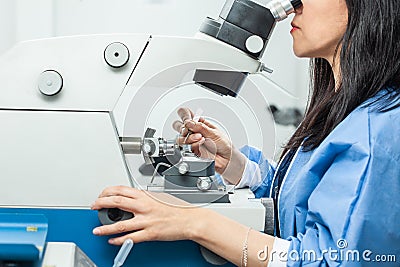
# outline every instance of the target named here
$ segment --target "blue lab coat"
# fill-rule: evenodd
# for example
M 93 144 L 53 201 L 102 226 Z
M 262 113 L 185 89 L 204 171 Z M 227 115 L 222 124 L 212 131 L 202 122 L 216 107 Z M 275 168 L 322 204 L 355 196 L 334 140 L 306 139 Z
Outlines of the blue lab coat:
M 335 128 L 317 148 L 306 153 L 300 148 L 296 153 L 282 183 L 278 201 L 280 231 L 281 237 L 291 242 L 288 257 L 288 266 L 366 266 L 400 266 L 400 107 L 383 113 L 376 111 L 376 99 L 388 92 L 384 91 L 357 108 Z M 276 169 L 274 164 L 265 159 L 259 150 L 246 146 L 241 151 L 252 161 L 259 164 L 263 182 L 250 188 L 257 197 L 268 197 L 271 193 L 271 187 Z M 331 254 L 323 250 L 331 250 Z M 378 103 L 386 99 L 382 98 Z M 383 259 L 387 262 L 382 264 Z

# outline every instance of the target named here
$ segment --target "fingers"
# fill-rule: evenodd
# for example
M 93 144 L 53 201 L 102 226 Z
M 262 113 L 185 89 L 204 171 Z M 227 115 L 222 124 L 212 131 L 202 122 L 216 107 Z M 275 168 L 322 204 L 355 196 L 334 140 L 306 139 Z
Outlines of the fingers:
M 131 187 L 125 186 L 111 186 L 113 187 L 108 187 L 103 190 L 99 196 L 99 198 L 103 197 L 112 196 L 124 196 L 130 198 L 138 198 L 140 194 L 144 193 L 142 191 Z
M 213 140 L 209 139 L 205 139 L 204 144 L 200 146 L 200 151 L 203 155 L 206 151 L 208 154 L 208 158 L 213 159 L 214 159 L 217 153 L 217 146 L 215 142 Z
M 190 120 L 185 123 L 185 127 L 189 129 L 191 131 L 195 133 L 200 133 L 203 137 L 207 138 L 211 138 L 215 136 L 215 134 L 212 128 L 209 127 L 205 124 L 201 122 L 195 122 Z
M 188 108 L 179 108 L 177 112 L 183 122 L 187 121 L 185 120 L 189 120 L 193 119 L 194 115 L 192 111 Z
M 187 129 L 184 129 L 184 127 L 183 123 L 188 120 L 192 120 L 194 116 L 193 112 L 188 108 L 182 108 L 184 107 L 180 108 L 177 111 L 178 114 L 181 119 L 181 121 L 175 121 L 172 126 L 174 130 L 183 135 L 186 135 L 187 133 Z
M 189 108 L 179 108 L 177 112 L 181 119 L 181 121 L 177 121 L 179 120 L 173 122 L 172 126 L 174 130 L 180 133 L 182 133 L 182 135 L 186 135 L 187 131 L 187 130 L 183 128 L 187 128 L 186 123 L 188 121 L 193 120 L 195 115 L 194 114 Z M 206 126 L 211 129 L 216 129 L 218 128 L 211 123 L 207 121 L 204 117 L 199 117 L 198 122 L 202 123 Z M 196 123 L 195 121 L 192 122 Z
M 205 140 L 205 139 L 203 136 L 199 141 L 192 143 L 190 143 L 192 152 L 198 156 L 202 156 L 200 149 L 200 147 L 204 144 Z
M 217 129 L 217 127 L 215 126 L 204 118 L 205 117 L 200 117 L 199 122 L 201 122 L 208 126 L 209 128 L 213 129 Z
M 124 240 L 130 239 L 135 243 L 137 243 L 145 241 L 145 237 L 140 237 L 143 235 L 135 233 L 131 233 L 123 236 L 109 239 L 108 242 L 113 245 L 121 245 L 126 241 Z
M 93 234 L 98 236 L 113 235 L 130 232 L 128 234 L 117 237 L 109 238 L 108 242 L 113 245 L 122 245 L 126 239 L 131 239 L 134 243 L 138 243 L 146 241 L 155 240 L 158 238 L 155 234 L 147 230 L 146 229 L 146 225 L 143 220 L 136 220 L 140 218 L 135 217 L 135 218 L 129 220 L 121 221 L 111 225 L 106 225 L 94 228 L 93 230 Z
M 118 208 L 122 210 L 130 212 L 135 211 L 136 211 L 136 205 L 135 200 L 126 197 L 120 196 L 110 196 L 108 197 L 102 197 L 97 199 L 93 204 L 91 208 L 94 210 L 99 210 L 105 208 Z
M 201 141 L 201 140 L 203 137 L 200 133 L 196 133 L 194 134 L 190 134 L 186 139 L 186 136 L 178 137 L 177 142 L 178 140 L 178 144 L 182 145 L 183 144 L 192 144 Z
M 177 132 L 180 133 L 182 132 L 182 128 L 184 128 L 184 126 L 182 122 L 180 121 L 174 121 L 172 125 L 173 129 Z
M 137 223 L 136 222 L 135 218 L 131 219 L 117 222 L 113 224 L 100 226 L 93 229 L 93 234 L 96 235 L 100 236 L 107 235 L 111 235 L 123 233 L 142 229 L 142 227 Z
M 123 244 L 125 240 L 130 239 L 135 243 L 138 243 L 146 241 L 153 241 L 158 239 L 157 236 L 156 236 L 148 231 L 144 230 L 141 230 L 122 236 L 109 239 L 109 241 L 108 242 L 113 245 L 121 245 Z
M 93 204 L 92 203 L 91 209 L 95 210 L 99 210 L 105 208 L 118 208 L 125 211 L 131 212 L 136 211 L 141 209 L 139 203 L 138 199 L 144 195 L 144 192 L 140 190 L 125 186 L 115 186 L 113 187 L 109 187 L 103 190 L 103 191 Z
M 181 121 L 177 121 L 173 122 L 172 126 L 174 130 L 178 132 L 180 136 L 186 136 L 188 134 L 188 130 Z

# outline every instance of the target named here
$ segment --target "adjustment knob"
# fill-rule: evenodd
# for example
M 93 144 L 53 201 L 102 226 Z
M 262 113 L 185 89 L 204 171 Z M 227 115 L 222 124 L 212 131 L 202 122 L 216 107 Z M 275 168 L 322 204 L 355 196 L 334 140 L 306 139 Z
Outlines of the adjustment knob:
M 107 64 L 112 67 L 115 68 L 119 68 L 124 66 L 129 60 L 130 56 L 129 49 L 122 43 L 118 42 L 114 42 L 114 43 L 109 44 L 106 48 L 104 52 L 104 58 Z
M 57 94 L 62 90 L 63 84 L 63 79 L 62 77 L 57 71 L 53 70 L 46 70 L 40 74 L 38 82 L 38 88 L 41 93 L 47 96 L 52 96 Z
M 199 177 L 197 181 L 197 188 L 201 191 L 206 191 L 210 189 L 212 185 L 212 181 L 210 177 Z
M 180 164 L 178 168 L 179 173 L 183 175 L 187 173 L 189 170 L 189 165 L 186 163 L 184 162 Z
M 251 35 L 253 36 L 248 37 L 245 44 L 248 51 L 255 54 L 261 52 L 264 47 L 264 43 L 263 39 L 259 36 L 255 35 Z

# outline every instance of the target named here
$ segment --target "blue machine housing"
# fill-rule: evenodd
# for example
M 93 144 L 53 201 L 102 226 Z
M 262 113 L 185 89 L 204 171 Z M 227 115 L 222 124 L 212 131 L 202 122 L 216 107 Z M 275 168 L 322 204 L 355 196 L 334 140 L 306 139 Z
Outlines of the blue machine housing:
M 38 266 L 43 256 L 43 252 L 45 245 L 48 226 L 46 217 L 42 215 L 32 214 L 0 213 L 0 267 L 3 259 L 4 260 L 19 262 L 24 262 L 23 265 Z
M 120 247 L 118 246 L 109 245 L 107 241 L 109 237 L 100 237 L 92 234 L 93 228 L 100 225 L 96 211 L 85 209 L 54 209 L 24 208 L 0 208 L 0 219 L 4 219 L 9 214 L 21 214 L 41 216 L 43 220 L 48 222 L 47 237 L 45 242 L 74 242 L 98 267 L 109 267 L 113 265 L 113 261 Z M 191 241 L 176 241 L 172 242 L 147 242 L 136 244 L 135 245 L 125 263 L 124 266 L 139 266 L 143 267 L 148 266 L 171 266 L 178 267 L 182 266 L 200 267 L 215 266 L 205 261 L 200 252 L 199 245 Z M 0 245 L 0 257 L 6 248 Z M 0 232 L 8 229 L 1 229 L 4 222 L 0 220 Z M 233 265 L 229 263 L 222 266 L 228 267 Z

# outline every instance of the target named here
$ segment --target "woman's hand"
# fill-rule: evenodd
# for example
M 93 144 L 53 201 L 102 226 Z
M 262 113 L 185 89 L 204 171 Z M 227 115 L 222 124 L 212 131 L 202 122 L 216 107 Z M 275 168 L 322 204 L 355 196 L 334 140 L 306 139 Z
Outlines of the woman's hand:
M 118 222 L 114 224 L 97 227 L 92 231 L 96 235 L 102 235 L 125 234 L 120 237 L 110 239 L 109 243 L 115 245 L 120 245 L 127 239 L 131 239 L 135 243 L 154 240 L 165 241 L 191 239 L 191 234 L 189 233 L 190 227 L 193 221 L 197 220 L 195 212 L 201 210 L 200 209 L 184 201 L 164 193 L 157 193 L 140 190 L 124 186 L 107 187 L 92 205 L 92 209 L 97 210 L 104 208 L 118 208 L 125 211 L 133 213 L 134 217 L 128 220 Z
M 153 193 L 124 186 L 107 187 L 93 204 L 92 209 L 97 210 L 104 208 L 117 208 L 134 214 L 133 218 L 110 225 L 97 227 L 92 231 L 96 235 L 107 235 L 122 234 L 122 236 L 109 239 L 109 243 L 115 245 L 121 245 L 125 240 L 130 239 L 135 243 L 147 241 L 170 241 L 190 239 L 196 242 L 235 264 L 239 266 L 243 264 L 243 248 L 244 240 L 248 240 L 248 266 L 265 266 L 265 262 L 257 259 L 259 251 L 267 246 L 270 252 L 273 246 L 274 238 L 256 231 L 250 231 L 249 228 L 208 209 L 195 207 L 166 193 Z
M 194 114 L 189 108 L 181 108 L 177 111 L 182 121 L 175 121 L 173 127 L 177 132 L 182 133 L 183 136 L 179 138 L 179 144 L 191 144 L 194 153 L 203 158 L 213 159 L 215 162 L 215 170 L 224 176 L 224 178 L 233 184 L 237 184 L 241 178 L 246 164 L 246 158 L 241 154 L 239 150 L 234 147 L 231 141 L 227 136 L 211 123 L 202 118 L 197 122 L 193 120 Z M 186 138 L 188 130 L 192 133 Z

